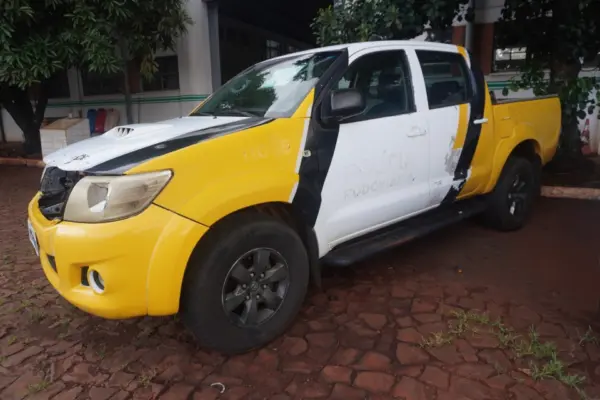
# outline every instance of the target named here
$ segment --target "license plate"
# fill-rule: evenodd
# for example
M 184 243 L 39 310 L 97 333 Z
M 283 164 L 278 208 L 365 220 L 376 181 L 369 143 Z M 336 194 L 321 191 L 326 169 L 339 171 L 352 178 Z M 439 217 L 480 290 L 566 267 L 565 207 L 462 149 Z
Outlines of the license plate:
M 39 246 L 36 234 L 34 230 L 30 220 L 27 221 L 28 228 L 28 232 L 30 241 L 35 251 L 37 256 L 39 256 Z

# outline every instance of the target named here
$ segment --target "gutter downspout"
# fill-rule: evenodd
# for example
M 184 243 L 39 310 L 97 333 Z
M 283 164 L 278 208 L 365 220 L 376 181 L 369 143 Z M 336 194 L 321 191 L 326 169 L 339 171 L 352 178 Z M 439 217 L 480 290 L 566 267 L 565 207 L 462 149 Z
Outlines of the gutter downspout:
M 468 7 L 473 9 L 473 21 L 467 21 L 465 32 L 465 48 L 469 51 L 473 51 L 474 34 L 475 14 L 476 0 L 469 0 Z

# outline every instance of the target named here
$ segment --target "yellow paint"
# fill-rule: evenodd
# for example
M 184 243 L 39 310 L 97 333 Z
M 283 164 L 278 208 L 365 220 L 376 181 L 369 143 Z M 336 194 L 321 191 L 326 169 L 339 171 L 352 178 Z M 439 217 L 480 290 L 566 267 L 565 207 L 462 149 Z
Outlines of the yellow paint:
M 208 140 L 197 146 L 191 146 L 144 163 L 132 169 L 129 173 L 136 173 L 166 169 L 174 170 L 174 177 L 154 202 L 205 225 L 210 226 L 222 218 L 238 210 L 266 202 L 289 202 L 291 193 L 298 180 L 296 168 L 302 136 L 307 120 L 306 116 L 313 99 L 312 92 L 291 118 L 283 118 L 243 131 Z
M 235 211 L 265 202 L 289 202 L 292 191 L 299 178 L 296 172 L 296 164 L 302 151 L 300 147 L 314 98 L 312 91 L 302 103 L 291 118 L 281 119 L 244 131 L 208 140 L 142 164 L 127 173 L 133 173 L 170 169 L 175 173 L 173 179 L 150 207 L 139 215 L 117 222 L 93 224 L 47 221 L 38 208 L 39 193 L 30 201 L 28 213 L 40 244 L 42 268 L 53 287 L 67 300 L 84 311 L 106 318 L 125 318 L 147 315 L 169 315 L 178 312 L 183 278 L 190 256 L 210 225 Z M 84 266 L 97 270 L 103 278 L 106 286 L 105 293 L 99 294 L 81 283 L 81 271 Z M 56 256 L 57 272 L 53 270 L 48 261 L 47 254 Z
M 38 193 L 29 204 L 28 214 L 38 238 L 42 268 L 52 286 L 67 300 L 79 308 L 92 314 L 112 319 L 118 319 L 146 315 L 164 315 L 176 313 L 178 309 L 179 292 L 181 285 L 179 269 L 185 266 L 193 248 L 188 242 L 200 240 L 207 228 L 164 209 L 153 205 L 139 215 L 121 221 L 97 224 L 83 224 L 64 222 L 57 224 L 46 220 L 39 210 L 37 203 L 40 195 Z M 81 270 L 86 266 L 99 271 L 105 283 L 105 292 L 97 295 L 90 287 L 81 284 Z M 56 256 L 57 273 L 53 270 L 48 260 L 47 255 Z M 162 270 L 157 272 L 157 263 L 162 263 Z
M 457 49 L 459 53 L 460 54 L 464 57 L 467 62 L 468 64 L 469 62 L 469 58 L 467 52 L 467 51 L 464 47 L 460 46 L 457 46 Z
M 488 90 L 486 90 L 485 118 L 488 118 L 488 124 L 483 124 L 479 141 L 471 167 L 470 176 L 460 194 L 459 199 L 475 195 L 488 193 L 493 190 L 508 158 L 519 144 L 528 141 L 532 142 L 544 165 L 550 161 L 555 153 L 559 138 L 561 123 L 561 106 L 558 98 L 549 98 L 502 104 L 492 105 Z

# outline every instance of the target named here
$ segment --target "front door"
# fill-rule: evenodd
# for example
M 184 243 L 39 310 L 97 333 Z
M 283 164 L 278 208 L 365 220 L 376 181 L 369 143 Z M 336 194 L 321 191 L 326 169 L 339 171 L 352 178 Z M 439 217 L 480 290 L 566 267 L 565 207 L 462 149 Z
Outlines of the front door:
M 331 89 L 358 88 L 366 97 L 366 108 L 364 112 L 340 123 L 332 159 L 322 190 L 321 205 L 315 226 L 321 253 L 347 240 L 419 213 L 426 207 L 429 196 L 428 167 L 428 134 L 426 125 L 416 112 L 409 66 L 405 52 L 401 50 L 391 50 L 379 51 L 372 49 L 353 55 L 346 73 Z

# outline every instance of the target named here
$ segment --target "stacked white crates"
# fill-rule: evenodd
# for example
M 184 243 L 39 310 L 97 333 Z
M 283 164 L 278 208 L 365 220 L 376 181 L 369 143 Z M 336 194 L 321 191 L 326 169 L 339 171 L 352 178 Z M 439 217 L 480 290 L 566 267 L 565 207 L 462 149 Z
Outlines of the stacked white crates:
M 64 118 L 55 121 L 48 125 L 43 127 L 40 131 L 42 153 L 43 157 L 51 153 L 67 146 L 71 144 L 85 139 L 90 138 L 90 128 L 88 119 L 74 118 Z

